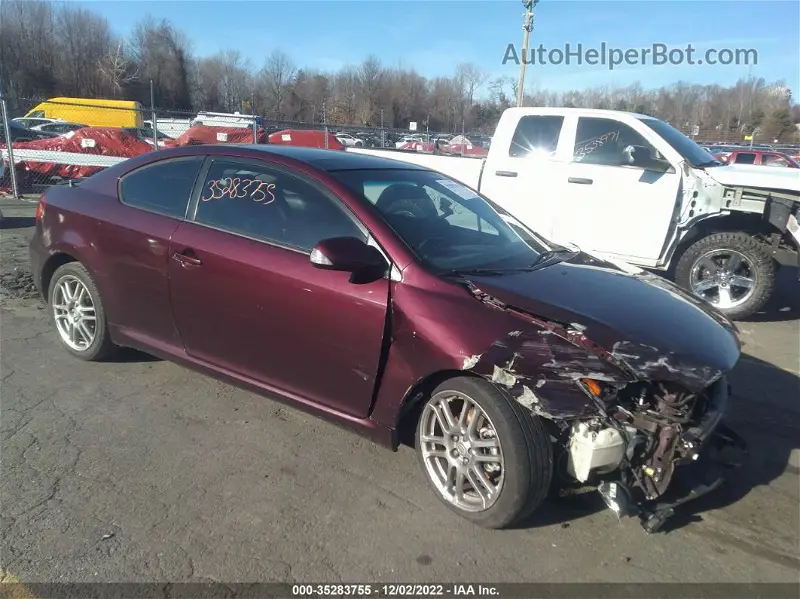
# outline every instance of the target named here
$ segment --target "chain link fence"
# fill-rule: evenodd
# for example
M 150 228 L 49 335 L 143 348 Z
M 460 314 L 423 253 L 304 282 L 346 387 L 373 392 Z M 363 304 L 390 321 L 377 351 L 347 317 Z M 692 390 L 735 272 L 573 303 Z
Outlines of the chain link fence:
M 323 107 L 320 122 L 303 122 L 274 119 L 246 113 L 192 112 L 144 107 L 140 103 L 123 101 L 22 98 L 4 98 L 0 104 L 2 115 L 0 137 L 0 194 L 16 197 L 35 196 L 51 185 L 86 177 L 98 171 L 140 154 L 179 146 L 219 143 L 263 144 L 282 143 L 280 132 L 304 130 L 319 131 L 325 147 L 348 148 L 400 148 L 412 151 L 431 151 L 439 134 L 430 131 L 412 137 L 413 132 L 394 128 L 328 124 Z M 453 145 L 455 153 L 464 151 Z

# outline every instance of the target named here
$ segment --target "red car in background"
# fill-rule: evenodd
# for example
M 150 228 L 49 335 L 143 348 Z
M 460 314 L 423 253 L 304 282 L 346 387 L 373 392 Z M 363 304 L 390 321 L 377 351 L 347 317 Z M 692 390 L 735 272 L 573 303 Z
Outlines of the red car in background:
M 713 458 L 714 446 L 733 435 L 722 422 L 730 397 L 726 376 L 741 356 L 735 326 L 714 307 L 657 276 L 549 242 L 496 205 L 448 176 L 400 161 L 350 152 L 272 145 L 192 145 L 138 155 L 72 185 L 50 187 L 40 202 L 29 252 L 34 281 L 46 302 L 59 344 L 76 358 L 95 361 L 110 357 L 120 346 L 137 348 L 287 402 L 354 429 L 396 450 L 401 440 L 412 440 L 425 478 L 439 499 L 461 516 L 490 529 L 512 525 L 541 505 L 555 480 L 594 485 L 617 515 L 639 516 L 647 532 L 656 531 L 679 503 L 660 502 L 684 463 L 695 463 L 712 478 L 696 478 L 683 501 L 714 489 L 721 478 Z
M 745 164 L 794 168 L 800 168 L 800 164 L 792 157 L 784 153 L 774 151 L 739 149 L 728 152 L 722 152 L 715 154 L 716 158 L 728 164 Z

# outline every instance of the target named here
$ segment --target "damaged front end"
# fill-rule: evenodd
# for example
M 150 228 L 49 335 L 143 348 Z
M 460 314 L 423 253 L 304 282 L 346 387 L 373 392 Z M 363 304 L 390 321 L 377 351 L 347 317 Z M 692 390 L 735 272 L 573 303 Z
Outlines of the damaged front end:
M 465 359 L 463 366 L 503 388 L 520 404 L 551 423 L 557 471 L 563 483 L 562 492 L 569 495 L 577 486 L 598 491 L 608 506 L 619 516 L 638 516 L 647 533 L 657 532 L 676 507 L 717 488 L 723 482 L 717 454 L 725 444 L 745 449 L 743 441 L 722 422 L 731 392 L 723 369 L 689 364 L 669 352 L 659 354 L 656 348 L 624 342 L 615 344 L 609 352 L 587 337 L 585 325 L 559 323 L 536 316 L 503 303 L 473 287 L 472 292 L 481 300 L 526 320 L 536 326 L 524 332 L 515 330 L 494 344 L 487 352 Z M 688 488 L 681 495 L 676 489 L 688 482 Z
M 605 502 L 619 516 L 638 516 L 647 533 L 657 532 L 678 506 L 718 488 L 723 481 L 719 451 L 728 444 L 744 450 L 744 441 L 722 422 L 731 391 L 726 378 L 722 377 L 700 393 L 689 392 L 676 383 L 639 382 L 619 388 L 608 386 L 600 394 L 600 417 L 573 423 L 563 455 L 566 472 L 578 482 L 594 481 Z

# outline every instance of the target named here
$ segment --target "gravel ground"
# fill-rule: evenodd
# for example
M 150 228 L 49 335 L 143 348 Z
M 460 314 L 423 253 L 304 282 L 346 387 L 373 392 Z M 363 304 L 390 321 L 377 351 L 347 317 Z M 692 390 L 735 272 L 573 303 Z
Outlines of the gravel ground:
M 647 536 L 632 519 L 618 522 L 594 500 L 586 498 L 546 505 L 534 520 L 515 531 L 485 531 L 451 515 L 427 489 L 411 449 L 393 453 L 291 408 L 133 351 L 109 364 L 89 364 L 71 358 L 59 347 L 47 314 L 34 294 L 26 267 L 31 219 L 4 222 L 0 244 L 2 408 L 1 418 L 0 563 L 3 572 L 24 581 L 429 581 L 442 580 L 529 581 L 710 582 L 797 581 L 800 565 L 798 508 L 800 497 L 800 380 L 797 375 L 800 338 L 797 282 L 785 276 L 782 300 L 756 321 L 740 324 L 746 352 L 733 375 L 735 398 L 731 423 L 747 438 L 752 451 L 724 489 L 701 501 L 664 534 Z

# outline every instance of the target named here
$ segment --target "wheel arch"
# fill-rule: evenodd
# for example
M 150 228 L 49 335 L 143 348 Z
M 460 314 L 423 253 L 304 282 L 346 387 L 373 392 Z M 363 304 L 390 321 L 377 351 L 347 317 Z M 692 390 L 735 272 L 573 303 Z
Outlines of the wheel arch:
M 49 299 L 50 284 L 52 283 L 52 279 L 57 269 L 66 264 L 74 262 L 81 262 L 78 258 L 67 252 L 58 252 L 51 255 L 45 262 L 42 268 L 41 281 L 41 293 L 45 302 L 48 303 Z
M 726 232 L 732 233 L 737 232 L 747 233 L 767 244 L 772 235 L 781 233 L 776 227 L 764 219 L 762 215 L 753 213 L 733 212 L 729 214 L 703 219 L 690 228 L 688 232 L 683 236 L 670 257 L 668 270 L 669 278 L 674 279 L 676 268 L 680 258 L 687 249 L 699 240 L 714 234 Z
M 400 445 L 408 445 L 413 447 L 415 430 L 425 402 L 436 387 L 447 380 L 454 378 L 471 378 L 485 380 L 485 378 L 471 371 L 454 369 L 446 369 L 433 372 L 420 379 L 405 393 L 400 406 L 396 422 L 395 449 Z

